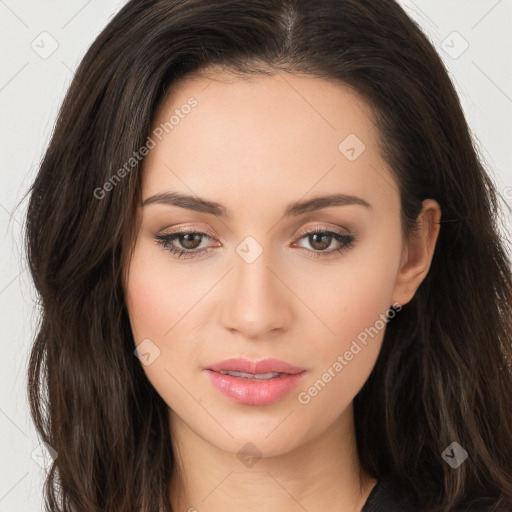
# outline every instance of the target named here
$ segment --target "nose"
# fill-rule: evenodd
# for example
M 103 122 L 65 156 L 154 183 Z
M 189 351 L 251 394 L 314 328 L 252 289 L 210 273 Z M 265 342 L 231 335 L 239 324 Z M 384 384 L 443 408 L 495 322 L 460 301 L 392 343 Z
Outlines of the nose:
M 292 304 L 293 294 L 288 287 L 286 278 L 270 260 L 267 256 L 265 249 L 262 254 L 250 264 L 237 254 L 234 255 L 234 268 L 229 274 L 225 290 L 225 299 L 222 303 L 221 321 L 224 328 L 245 338 L 256 339 L 265 339 L 289 328 L 293 317 Z

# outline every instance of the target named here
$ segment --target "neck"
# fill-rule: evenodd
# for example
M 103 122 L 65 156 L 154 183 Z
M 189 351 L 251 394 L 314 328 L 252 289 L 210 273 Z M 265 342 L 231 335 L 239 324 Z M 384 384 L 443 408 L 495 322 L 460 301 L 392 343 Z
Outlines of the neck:
M 170 421 L 176 465 L 170 484 L 170 497 L 174 510 L 195 512 L 232 512 L 241 510 L 275 512 L 285 510 L 314 512 L 319 511 L 360 512 L 376 480 L 363 471 L 359 463 L 357 452 L 352 405 L 321 435 L 306 442 L 291 451 L 270 457 L 264 457 L 243 463 L 236 453 L 220 449 L 197 435 L 171 410 Z

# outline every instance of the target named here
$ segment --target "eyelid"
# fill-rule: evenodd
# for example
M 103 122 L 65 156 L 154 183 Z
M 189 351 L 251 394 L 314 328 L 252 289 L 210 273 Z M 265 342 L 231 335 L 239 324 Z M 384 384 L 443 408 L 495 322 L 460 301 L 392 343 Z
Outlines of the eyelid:
M 163 230 L 158 232 L 157 235 L 162 236 L 170 235 L 187 234 L 191 233 L 204 235 L 212 239 L 218 238 L 218 236 L 208 229 L 201 228 L 192 226 L 184 226 L 186 227 L 175 229 L 170 228 L 166 228 Z
M 305 229 L 305 230 L 299 232 L 296 236 L 297 238 L 301 238 L 306 235 L 314 233 L 323 232 L 333 232 L 339 235 L 345 236 L 352 235 L 349 229 L 339 226 L 320 226 L 316 225 Z

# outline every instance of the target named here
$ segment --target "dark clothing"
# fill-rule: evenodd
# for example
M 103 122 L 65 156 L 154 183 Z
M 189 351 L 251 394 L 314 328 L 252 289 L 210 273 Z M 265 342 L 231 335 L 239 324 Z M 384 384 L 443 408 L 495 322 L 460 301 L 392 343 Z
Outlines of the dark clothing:
M 400 484 L 398 480 L 390 476 L 386 476 L 379 479 L 371 491 L 361 512 L 410 512 L 414 511 L 414 503 L 411 496 L 405 491 L 404 486 Z
M 412 493 L 407 491 L 407 487 L 397 479 L 391 476 L 387 476 L 378 480 L 370 493 L 366 502 L 361 511 L 362 512 L 417 512 L 418 509 Z M 465 504 L 452 509 L 452 512 L 494 512 L 495 499 L 489 498 L 483 498 L 478 500 L 467 500 Z

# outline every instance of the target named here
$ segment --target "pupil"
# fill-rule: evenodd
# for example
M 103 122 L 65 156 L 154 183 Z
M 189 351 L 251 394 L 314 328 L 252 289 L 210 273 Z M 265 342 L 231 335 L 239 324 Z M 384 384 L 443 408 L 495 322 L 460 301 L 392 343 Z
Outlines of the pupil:
M 310 240 L 312 247 L 313 247 L 319 249 L 323 249 L 327 248 L 330 244 L 330 240 L 332 237 L 332 235 L 324 234 L 317 234 L 310 235 L 310 239 L 312 237 L 313 242 Z M 318 241 L 317 238 L 322 238 L 327 239 L 327 242 L 324 241 L 323 243 Z M 318 246 L 315 247 L 315 244 L 317 244 L 320 243 L 320 246 L 316 245 Z
M 197 243 L 197 239 L 200 239 L 200 235 L 196 233 L 188 233 L 181 236 L 185 239 L 182 243 L 183 246 L 188 249 L 192 249 L 196 248 L 199 244 Z M 190 237 L 194 238 L 195 236 L 196 240 L 194 241 L 193 239 L 191 240 L 186 237 Z

